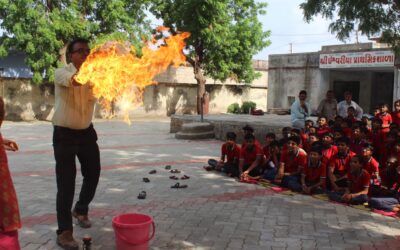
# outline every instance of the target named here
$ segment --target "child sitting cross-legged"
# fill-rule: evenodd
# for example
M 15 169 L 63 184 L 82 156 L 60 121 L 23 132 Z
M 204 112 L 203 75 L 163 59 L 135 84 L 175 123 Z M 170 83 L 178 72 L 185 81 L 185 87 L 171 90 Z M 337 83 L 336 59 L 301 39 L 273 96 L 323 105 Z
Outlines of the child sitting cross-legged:
M 236 143 L 236 134 L 233 132 L 227 132 L 226 137 L 226 141 L 221 147 L 221 156 L 219 161 L 213 160 L 215 159 L 210 159 L 208 162 L 209 166 L 205 167 L 207 171 L 208 170 L 214 170 L 226 172 L 230 177 L 233 173 L 237 173 L 238 169 L 238 164 L 240 153 L 240 148 Z
M 263 151 L 259 144 L 257 143 L 253 134 L 246 134 L 244 140 L 245 138 L 245 146 L 241 149 L 239 161 L 239 171 L 237 174 L 233 172 L 233 176 L 239 176 L 240 180 L 244 181 L 260 176 L 263 164 L 264 164 L 264 158 Z
M 307 164 L 307 153 L 301 148 L 299 146 L 301 140 L 299 136 L 292 136 L 288 138 L 287 147 L 287 151 L 282 151 L 279 165 L 279 169 L 273 169 L 268 172 L 264 174 L 264 178 L 268 179 L 280 184 L 284 187 L 288 187 L 288 183 L 291 181 L 299 181 L 301 172 L 303 167 Z
M 322 147 L 319 143 L 315 143 L 311 148 L 307 156 L 308 160 L 306 165 L 304 166 L 302 170 L 300 182 L 296 180 L 289 181 L 288 186 L 291 190 L 298 192 L 302 192 L 306 194 L 314 194 L 318 193 L 319 194 L 324 192 L 326 183 L 326 163 L 322 159 Z
M 344 188 L 344 192 L 340 191 L 329 192 L 328 195 L 331 200 L 338 202 L 346 203 L 356 205 L 362 204 L 368 202 L 368 192 L 370 184 L 370 176 L 367 171 L 363 169 L 363 157 L 359 155 L 356 155 L 351 158 L 350 163 L 350 170 L 348 174 L 347 173 L 348 179 L 348 185 Z
M 394 157 L 390 157 L 387 161 L 387 165 L 385 169 L 382 173 L 382 183 L 381 187 L 379 191 L 375 190 L 372 195 L 369 201 L 369 206 L 372 208 L 382 210 L 388 212 L 400 212 L 400 167 L 396 158 Z

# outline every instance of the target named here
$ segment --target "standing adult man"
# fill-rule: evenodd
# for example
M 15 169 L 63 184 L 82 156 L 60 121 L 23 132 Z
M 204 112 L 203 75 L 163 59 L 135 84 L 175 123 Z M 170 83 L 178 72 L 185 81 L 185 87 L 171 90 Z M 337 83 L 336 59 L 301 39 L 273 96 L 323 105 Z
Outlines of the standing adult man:
M 345 91 L 344 94 L 344 98 L 346 99 L 338 103 L 338 115 L 344 118 L 348 116 L 348 109 L 349 107 L 353 107 L 355 110 L 355 115 L 358 120 L 361 120 L 363 114 L 363 110 L 356 102 L 352 101 L 352 93 L 349 91 Z
M 65 249 L 79 249 L 79 244 L 73 239 L 73 234 L 72 215 L 76 218 L 80 226 L 84 228 L 91 227 L 91 223 L 88 217 L 88 206 L 95 194 L 100 174 L 100 155 L 97 143 L 97 134 L 93 127 L 92 122 L 95 100 L 90 84 L 81 85 L 73 78 L 90 52 L 88 41 L 80 38 L 72 41 L 67 47 L 66 53 L 68 65 L 60 68 L 55 71 L 55 113 L 52 121 L 54 126 L 53 141 L 54 154 L 56 163 L 57 195 L 57 219 L 58 223 L 57 238 L 57 244 Z M 76 168 L 75 156 L 80 161 L 83 182 L 79 197 L 72 211 L 75 188 Z
M 310 106 L 307 102 L 306 104 L 307 93 L 304 89 L 299 92 L 299 100 L 297 100 L 292 104 L 291 109 L 291 118 L 292 126 L 295 128 L 303 129 L 304 127 L 306 118 L 309 117 L 311 111 Z
M 320 116 L 325 116 L 329 121 L 333 121 L 337 114 L 337 102 L 334 96 L 334 94 L 332 90 L 328 90 L 326 94 L 326 98 L 321 101 L 317 109 L 317 115 Z

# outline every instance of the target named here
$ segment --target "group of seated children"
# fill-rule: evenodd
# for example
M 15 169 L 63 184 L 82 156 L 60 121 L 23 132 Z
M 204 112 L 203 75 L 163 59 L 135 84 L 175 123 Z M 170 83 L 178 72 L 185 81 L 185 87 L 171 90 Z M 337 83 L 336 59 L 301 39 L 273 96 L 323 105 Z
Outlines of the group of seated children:
M 243 128 L 244 136 L 244 141 L 241 146 L 236 144 L 236 134 L 232 132 L 227 133 L 226 140 L 221 149 L 221 157 L 219 161 L 210 160 L 208 170 L 213 169 L 224 172 L 229 176 L 238 178 L 244 182 L 250 182 L 265 179 L 289 189 L 307 194 L 317 194 L 326 193 L 332 201 L 358 205 L 368 203 L 371 208 L 391 212 L 400 212 L 400 101 L 395 102 L 396 111 L 389 113 L 387 105 L 381 105 L 379 110 L 374 117 L 364 116 L 361 121 L 357 120 L 349 108 L 348 117 L 337 116 L 334 121 L 328 121 L 326 117 L 320 116 L 315 127 L 313 120 L 307 120 L 303 131 L 288 127 L 282 129 L 281 139 L 277 140 L 275 133 L 266 134 L 264 145 L 255 139 L 253 128 L 247 125 Z

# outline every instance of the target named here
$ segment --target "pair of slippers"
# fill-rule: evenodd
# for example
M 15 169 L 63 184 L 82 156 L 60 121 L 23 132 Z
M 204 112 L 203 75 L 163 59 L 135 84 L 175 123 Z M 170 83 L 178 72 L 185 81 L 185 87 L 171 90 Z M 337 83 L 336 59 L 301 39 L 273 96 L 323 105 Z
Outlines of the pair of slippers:
M 184 175 L 179 179 L 184 180 L 191 178 L 190 177 L 186 175 Z M 173 180 L 177 180 L 180 178 L 176 176 L 170 176 L 169 178 Z
M 146 191 L 141 191 L 138 196 L 137 198 L 140 199 L 145 199 L 147 194 L 146 195 Z
M 182 185 L 178 182 L 174 185 L 170 187 L 172 188 L 176 188 L 177 189 L 182 188 L 186 188 L 189 186 L 187 185 Z

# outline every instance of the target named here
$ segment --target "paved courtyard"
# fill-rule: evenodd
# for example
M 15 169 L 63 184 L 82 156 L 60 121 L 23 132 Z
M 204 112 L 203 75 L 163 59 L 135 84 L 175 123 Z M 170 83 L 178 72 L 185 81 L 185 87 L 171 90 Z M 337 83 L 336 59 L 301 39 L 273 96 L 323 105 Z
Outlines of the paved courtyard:
M 400 220 L 382 216 L 358 209 L 331 203 L 303 195 L 289 195 L 276 193 L 259 185 L 244 184 L 218 174 L 204 171 L 202 167 L 208 158 L 219 156 L 220 141 L 213 140 L 199 141 L 185 141 L 177 140 L 169 132 L 169 120 L 155 119 L 151 120 L 134 121 L 131 126 L 119 121 L 96 121 L 95 126 L 99 136 L 99 144 L 101 152 L 102 172 L 96 196 L 91 206 L 90 216 L 95 225 L 90 229 L 75 228 L 74 235 L 80 240 L 86 233 L 93 238 L 94 248 L 104 250 L 115 249 L 114 234 L 111 223 L 112 217 L 121 213 L 134 212 L 149 214 L 155 219 L 156 233 L 150 244 L 150 249 L 353 249 L 400 249 Z M 51 141 L 52 137 L 52 125 L 44 122 L 26 123 L 5 122 L 2 128 L 3 137 L 16 140 L 20 146 L 20 151 L 16 153 L 9 153 L 9 162 L 20 204 L 23 227 L 20 231 L 20 241 L 24 250 L 39 249 L 59 249 L 55 242 L 56 228 L 55 203 L 56 187 L 54 171 L 54 161 Z M 188 189 L 173 189 L 169 187 L 177 182 L 169 179 L 170 173 L 164 169 L 166 164 L 182 171 L 178 176 L 185 174 L 191 177 L 187 180 L 178 180 L 182 184 L 188 184 Z M 137 194 L 143 190 L 147 191 L 147 199 L 138 201 Z M 77 194 L 80 189 L 82 178 L 77 176 Z M 148 172 L 153 169 L 158 170 L 156 174 L 149 176 Z M 149 177 L 150 183 L 143 183 L 142 177 Z

